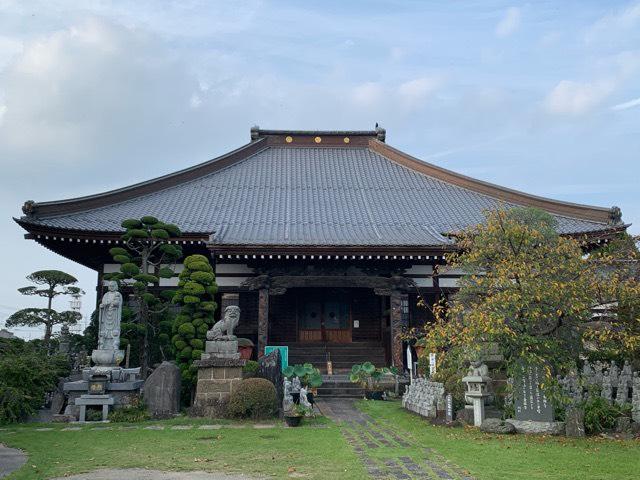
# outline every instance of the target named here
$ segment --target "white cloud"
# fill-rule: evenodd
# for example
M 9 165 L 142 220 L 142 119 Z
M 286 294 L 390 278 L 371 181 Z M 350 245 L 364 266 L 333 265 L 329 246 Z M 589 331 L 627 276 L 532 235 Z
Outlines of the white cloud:
M 544 103 L 547 111 L 554 114 L 571 115 L 580 115 L 585 113 L 600 104 L 612 93 L 615 87 L 614 82 L 605 80 L 593 83 L 581 83 L 568 80 L 561 80 L 554 88 L 546 98 Z
M 402 83 L 398 88 L 398 93 L 400 96 L 406 103 L 411 105 L 422 102 L 442 85 L 442 79 L 438 77 L 422 77 Z
M 640 1 L 614 13 L 610 13 L 602 17 L 589 28 L 584 36 L 587 43 L 593 43 L 602 40 L 611 41 L 611 37 L 625 36 L 627 32 L 633 29 L 640 24 Z
M 610 108 L 615 111 L 619 111 L 628 109 L 640 106 L 640 96 L 639 98 L 633 99 L 626 102 L 620 103 Z
M 90 159 L 97 161 L 107 152 L 126 151 L 156 128 L 159 138 L 171 118 L 184 115 L 189 109 L 189 94 L 197 88 L 196 80 L 186 73 L 186 68 L 157 42 L 140 32 L 120 26 L 98 18 L 91 18 L 78 24 L 26 43 L 24 49 L 4 71 L 1 86 L 6 109 L 0 134 L 0 157 L 4 157 L 3 163 L 10 161 L 20 165 L 22 158 L 36 158 L 45 163 L 54 151 L 58 159 L 69 164 Z M 116 145 L 110 139 L 118 138 Z
M 352 97 L 355 103 L 364 107 L 371 107 L 380 102 L 384 96 L 384 88 L 379 83 L 371 82 L 367 82 L 356 86 L 353 90 Z
M 521 12 L 519 8 L 515 7 L 508 8 L 503 17 L 497 25 L 495 29 L 495 35 L 501 38 L 507 37 L 514 33 L 519 27 L 521 22 Z

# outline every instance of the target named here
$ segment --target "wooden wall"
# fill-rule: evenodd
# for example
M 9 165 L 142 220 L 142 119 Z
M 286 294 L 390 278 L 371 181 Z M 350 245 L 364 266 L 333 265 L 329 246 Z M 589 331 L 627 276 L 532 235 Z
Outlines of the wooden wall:
M 297 342 L 297 313 L 310 289 L 297 289 L 288 289 L 284 295 L 270 296 L 269 317 L 269 344 L 281 343 L 285 344 Z M 344 290 L 350 299 L 351 317 L 352 326 L 355 320 L 359 321 L 359 328 L 352 328 L 352 342 L 373 341 L 380 341 L 382 337 L 381 328 L 382 306 L 382 298 L 374 294 L 372 290 L 361 288 L 348 288 Z

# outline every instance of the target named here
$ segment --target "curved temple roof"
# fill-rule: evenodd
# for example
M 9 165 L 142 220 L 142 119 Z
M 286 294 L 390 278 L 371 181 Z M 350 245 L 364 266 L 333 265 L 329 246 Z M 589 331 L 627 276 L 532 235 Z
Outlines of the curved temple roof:
M 606 232 L 623 228 L 618 210 L 572 204 L 529 195 L 469 178 L 418 160 L 386 145 L 384 130 L 335 132 L 275 131 L 253 128 L 251 143 L 217 159 L 156 179 L 114 191 L 82 198 L 37 204 L 27 202 L 23 209 L 26 215 L 17 220 L 28 231 L 119 232 L 122 219 L 152 215 L 179 225 L 185 234 L 213 235 L 213 242 L 220 245 L 291 246 L 404 246 L 445 247 L 452 243 L 446 235 L 481 222 L 487 209 L 527 205 L 543 208 L 556 216 L 560 233 L 571 234 Z

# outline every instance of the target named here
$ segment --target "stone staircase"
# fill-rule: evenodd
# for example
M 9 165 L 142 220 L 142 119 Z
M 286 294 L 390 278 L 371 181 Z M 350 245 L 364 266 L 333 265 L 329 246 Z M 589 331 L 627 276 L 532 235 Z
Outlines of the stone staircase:
M 322 386 L 318 388 L 318 398 L 364 398 L 364 390 L 358 385 L 350 382 L 349 378 L 349 374 L 335 374 L 333 375 L 323 375 L 323 382 Z
M 378 342 L 355 342 L 342 344 L 334 343 L 295 343 L 289 344 L 289 365 L 308 363 L 312 364 L 322 372 L 326 374 L 326 366 L 327 358 L 331 359 L 334 373 L 345 373 L 349 372 L 354 364 L 369 361 L 378 367 L 385 366 L 385 348 Z

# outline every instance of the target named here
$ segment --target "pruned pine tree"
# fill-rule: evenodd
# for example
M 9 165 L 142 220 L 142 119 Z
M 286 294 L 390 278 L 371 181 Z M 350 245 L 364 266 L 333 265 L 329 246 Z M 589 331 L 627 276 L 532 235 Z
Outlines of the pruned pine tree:
M 124 247 L 114 247 L 109 251 L 115 262 L 122 264 L 118 273 L 105 275 L 105 279 L 118 280 L 121 285 L 130 291 L 129 304 L 133 313 L 131 322 L 135 325 L 138 341 L 139 362 L 143 379 L 147 376 L 150 364 L 150 339 L 159 335 L 161 316 L 169 307 L 173 292 L 169 290 L 160 291 L 159 286 L 160 278 L 172 278 L 175 273 L 175 264 L 182 256 L 181 246 L 169 243 L 169 239 L 180 236 L 181 232 L 176 225 L 164 223 L 152 216 L 145 216 L 140 219 L 126 219 L 121 224 L 125 231 L 122 237 Z M 131 325 L 122 324 L 122 329 L 130 329 Z M 161 351 L 163 358 L 165 352 Z
M 19 292 L 24 295 L 41 297 L 47 299 L 47 308 L 28 308 L 17 311 L 8 318 L 6 323 L 7 327 L 20 326 L 38 327 L 45 326 L 44 345 L 48 349 L 54 325 L 62 324 L 75 325 L 82 317 L 80 313 L 73 311 L 66 311 L 58 312 L 52 308 L 53 300 L 60 295 L 71 295 L 84 293 L 79 287 L 75 286 L 77 279 L 71 275 L 58 270 L 44 270 L 31 273 L 25 278 L 36 285 L 19 288 Z

